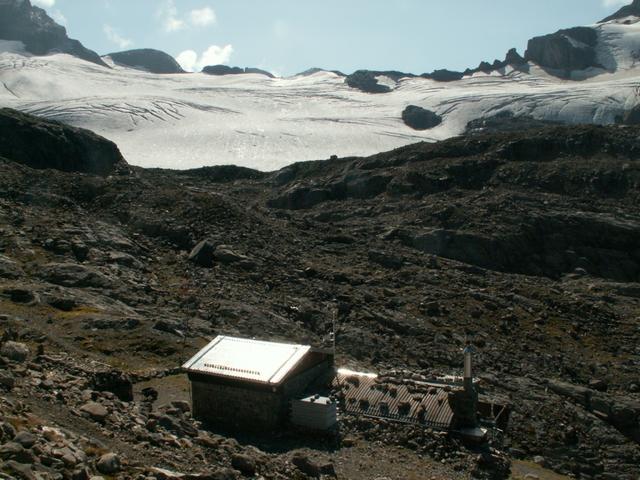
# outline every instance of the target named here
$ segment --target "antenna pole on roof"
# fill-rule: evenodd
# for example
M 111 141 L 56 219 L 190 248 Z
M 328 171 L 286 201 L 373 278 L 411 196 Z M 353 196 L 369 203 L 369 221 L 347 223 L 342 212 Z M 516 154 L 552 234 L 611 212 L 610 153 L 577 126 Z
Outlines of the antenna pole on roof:
M 338 311 L 338 309 L 337 302 L 334 306 L 333 312 L 332 327 L 332 352 L 335 358 L 336 350 L 336 330 Z

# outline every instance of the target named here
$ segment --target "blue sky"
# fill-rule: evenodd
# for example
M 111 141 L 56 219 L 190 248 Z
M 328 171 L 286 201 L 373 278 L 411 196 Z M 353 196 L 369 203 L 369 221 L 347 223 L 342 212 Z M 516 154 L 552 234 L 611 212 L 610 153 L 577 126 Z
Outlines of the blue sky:
M 224 63 L 228 65 L 258 67 L 283 75 L 291 75 L 315 66 L 349 73 L 360 68 L 421 73 L 440 68 L 459 70 L 477 66 L 481 60 L 502 59 L 509 48 L 516 47 L 523 54 L 528 38 L 573 26 L 594 23 L 632 0 L 294 0 L 31 0 L 68 28 L 69 35 L 101 54 L 133 48 L 156 48 L 171 54 L 190 70 L 197 70 L 207 64 Z

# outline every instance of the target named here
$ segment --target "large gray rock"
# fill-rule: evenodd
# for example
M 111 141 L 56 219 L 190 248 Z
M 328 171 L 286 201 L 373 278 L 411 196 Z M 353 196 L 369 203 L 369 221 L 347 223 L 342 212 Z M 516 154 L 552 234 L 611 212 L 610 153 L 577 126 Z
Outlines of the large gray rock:
M 52 263 L 44 266 L 42 273 L 43 277 L 50 282 L 56 284 L 69 287 L 82 287 L 109 288 L 113 286 L 112 280 L 93 267 L 83 265 L 68 263 Z
M 535 63 L 554 74 L 563 78 L 570 78 L 572 72 L 586 69 L 592 67 L 603 68 L 597 61 L 596 47 L 598 40 L 598 35 L 595 29 L 588 27 L 576 27 L 571 29 L 561 30 L 552 34 L 536 37 L 529 40 L 524 59 Z
M 107 67 L 98 54 L 84 47 L 79 41 L 68 38 L 66 29 L 51 19 L 43 9 L 31 5 L 30 0 L 0 0 L 0 38 L 5 40 L 20 41 L 24 43 L 26 50 L 35 55 L 44 55 L 54 52 L 68 53 L 84 60 Z
M 153 49 L 137 49 L 107 54 L 112 60 L 116 64 L 159 74 L 169 74 L 184 73 L 184 71 L 172 56 L 164 52 Z
M 102 405 L 96 402 L 88 402 L 80 407 L 80 412 L 81 412 L 87 415 L 92 419 L 98 422 L 104 422 L 109 413 L 107 409 Z M 106 471 L 101 473 L 107 473 Z
M 232 456 L 232 464 L 233 468 L 237 469 L 242 473 L 247 476 L 252 476 L 256 473 L 257 467 L 256 462 L 254 458 L 246 454 L 237 453 Z
M 24 362 L 27 358 L 30 352 L 28 347 L 25 344 L 11 341 L 9 341 L 0 346 L 0 355 L 14 361 L 19 362 Z
M 217 245 L 212 240 L 206 239 L 198 243 L 191 251 L 189 255 L 188 260 L 200 266 L 209 268 L 213 266 L 214 251 L 215 251 Z
M 3 255 L 0 255 L 0 278 L 8 278 L 12 279 L 17 278 L 23 273 L 21 268 L 16 262 L 9 258 Z
M 129 172 L 129 167 L 114 143 L 90 131 L 43 119 L 3 107 L 0 111 L 0 156 L 36 169 L 46 169 L 50 168 L 68 172 L 79 172 L 106 176 Z
M 96 465 L 97 470 L 101 473 L 107 475 L 112 475 L 118 473 L 121 469 L 121 462 L 119 457 L 114 453 L 108 453 L 101 456 Z
M 17 433 L 13 441 L 20 444 L 25 448 L 30 448 L 35 445 L 37 441 L 37 437 L 31 433 L 23 430 Z
M 214 258 L 221 263 L 226 264 L 251 261 L 247 256 L 234 252 L 231 247 L 226 245 L 218 245 L 213 254 Z
M 416 130 L 425 130 L 433 128 L 441 124 L 442 122 L 442 117 L 434 112 L 415 105 L 410 105 L 406 107 L 402 113 L 402 121 L 408 126 Z

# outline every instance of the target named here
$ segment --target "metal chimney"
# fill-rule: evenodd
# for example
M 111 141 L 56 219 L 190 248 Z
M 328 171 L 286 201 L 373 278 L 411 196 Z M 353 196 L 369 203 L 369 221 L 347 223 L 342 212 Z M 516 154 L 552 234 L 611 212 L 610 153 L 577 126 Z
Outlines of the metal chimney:
M 472 354 L 476 351 L 469 341 L 463 351 L 464 357 L 464 387 L 466 391 L 473 391 L 472 361 Z

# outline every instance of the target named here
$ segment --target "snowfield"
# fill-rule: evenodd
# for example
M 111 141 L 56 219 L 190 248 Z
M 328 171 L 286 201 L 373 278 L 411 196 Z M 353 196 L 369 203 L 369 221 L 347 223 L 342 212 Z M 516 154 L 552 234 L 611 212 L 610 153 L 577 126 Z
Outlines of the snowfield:
M 90 129 L 114 141 L 129 163 L 140 166 L 182 169 L 211 165 L 232 164 L 264 170 L 273 170 L 301 160 L 325 159 L 331 156 L 364 156 L 419 141 L 435 141 L 462 134 L 469 121 L 507 111 L 536 118 L 571 123 L 609 124 L 639 103 L 640 80 L 638 66 L 640 47 L 640 25 L 635 17 L 629 26 L 620 21 L 599 25 L 598 58 L 605 67 L 616 72 L 596 71 L 581 72 L 584 81 L 559 80 L 532 64 L 528 73 L 510 70 L 475 75 L 456 82 L 442 83 L 420 78 L 406 78 L 396 82 L 386 77 L 379 80 L 394 89 L 388 94 L 368 94 L 348 87 L 341 76 L 328 72 L 319 72 L 314 75 L 272 79 L 258 74 L 211 76 L 203 74 L 157 75 L 120 67 L 110 70 L 65 54 L 37 57 L 26 54 L 18 42 L 0 42 L 0 105 Z M 407 127 L 401 119 L 402 109 L 411 104 L 433 110 L 444 118 L 442 124 L 431 130 L 420 132 Z

